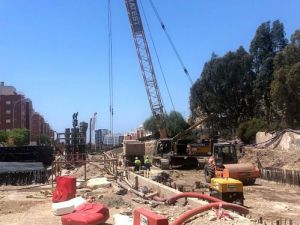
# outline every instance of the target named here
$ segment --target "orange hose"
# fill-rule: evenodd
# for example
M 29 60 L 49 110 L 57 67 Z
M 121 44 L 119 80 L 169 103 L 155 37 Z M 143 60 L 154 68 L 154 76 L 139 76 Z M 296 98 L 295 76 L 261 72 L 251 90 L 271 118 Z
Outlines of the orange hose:
M 245 215 L 249 213 L 249 210 L 242 206 L 230 203 L 222 202 L 216 202 L 195 208 L 186 212 L 178 217 L 171 225 L 181 225 L 188 219 L 200 213 L 204 212 L 213 208 L 217 208 L 221 207 L 226 209 L 230 209 L 239 213 L 240 214 Z

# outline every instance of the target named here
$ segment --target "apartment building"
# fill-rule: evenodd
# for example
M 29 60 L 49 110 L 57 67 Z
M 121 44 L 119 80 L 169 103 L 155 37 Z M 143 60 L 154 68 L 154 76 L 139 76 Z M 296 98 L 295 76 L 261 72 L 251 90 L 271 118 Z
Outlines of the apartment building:
M 0 82 L 0 130 L 8 131 L 15 128 L 19 128 L 26 129 L 30 131 L 30 141 L 37 141 L 37 138 L 42 134 L 46 135 L 52 138 L 54 136 L 54 132 L 51 128 L 49 124 L 45 122 L 45 119 L 38 113 L 34 111 L 32 102 L 29 98 L 25 98 L 23 94 L 18 93 L 15 87 L 11 86 L 5 86 L 4 82 Z

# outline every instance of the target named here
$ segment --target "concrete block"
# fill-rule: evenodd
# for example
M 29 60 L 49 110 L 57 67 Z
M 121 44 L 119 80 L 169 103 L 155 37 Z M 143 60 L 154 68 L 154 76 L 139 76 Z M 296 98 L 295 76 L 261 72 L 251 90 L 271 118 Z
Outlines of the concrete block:
M 87 187 L 93 189 L 103 188 L 107 188 L 111 187 L 111 182 L 107 181 L 107 178 L 105 177 L 101 178 L 94 178 L 87 181 Z

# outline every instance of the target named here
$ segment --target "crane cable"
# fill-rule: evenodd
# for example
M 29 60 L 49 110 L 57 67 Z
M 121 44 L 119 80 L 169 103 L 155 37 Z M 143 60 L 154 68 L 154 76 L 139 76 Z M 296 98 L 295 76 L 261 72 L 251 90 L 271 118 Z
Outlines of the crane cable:
M 112 1 L 108 0 L 108 10 L 107 14 L 108 18 L 108 58 L 108 66 L 109 84 L 109 95 L 110 105 L 109 109 L 110 113 L 110 126 L 111 134 L 113 137 L 113 118 L 114 114 L 113 103 L 113 74 L 112 51 L 113 47 L 112 36 L 112 28 L 111 9 L 111 2 Z M 114 145 L 114 141 L 112 141 L 113 143 Z
M 176 55 L 182 67 L 184 72 L 188 78 L 191 84 L 193 84 L 193 82 L 187 69 L 184 64 L 182 59 L 179 54 L 174 43 L 171 38 L 166 28 L 166 27 L 161 18 L 152 0 L 149 0 L 152 7 L 158 20 L 159 20 L 160 24 L 166 35 L 169 42 L 172 47 L 172 48 Z
M 175 109 L 172 97 L 170 93 L 169 88 L 167 84 L 165 76 L 161 63 L 160 59 L 158 55 L 157 49 L 154 42 L 153 38 L 148 21 L 148 20 L 145 13 L 143 5 L 141 0 L 140 1 L 140 3 L 143 15 L 144 15 L 145 20 L 148 32 L 149 32 L 151 42 L 154 48 L 154 50 L 159 66 L 166 88 L 167 92 L 171 102 L 173 110 L 175 111 Z

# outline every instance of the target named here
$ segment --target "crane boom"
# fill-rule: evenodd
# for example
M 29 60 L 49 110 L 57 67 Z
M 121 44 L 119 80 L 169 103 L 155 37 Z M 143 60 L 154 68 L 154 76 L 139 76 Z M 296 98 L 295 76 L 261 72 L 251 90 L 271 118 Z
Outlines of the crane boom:
M 145 85 L 148 98 L 153 116 L 156 118 L 160 133 L 160 138 L 167 138 L 167 134 L 164 115 L 164 107 L 162 103 L 161 97 L 155 73 L 152 62 L 150 53 L 145 35 L 141 18 L 137 2 L 137 0 L 125 0 L 127 10 L 135 45 Z

